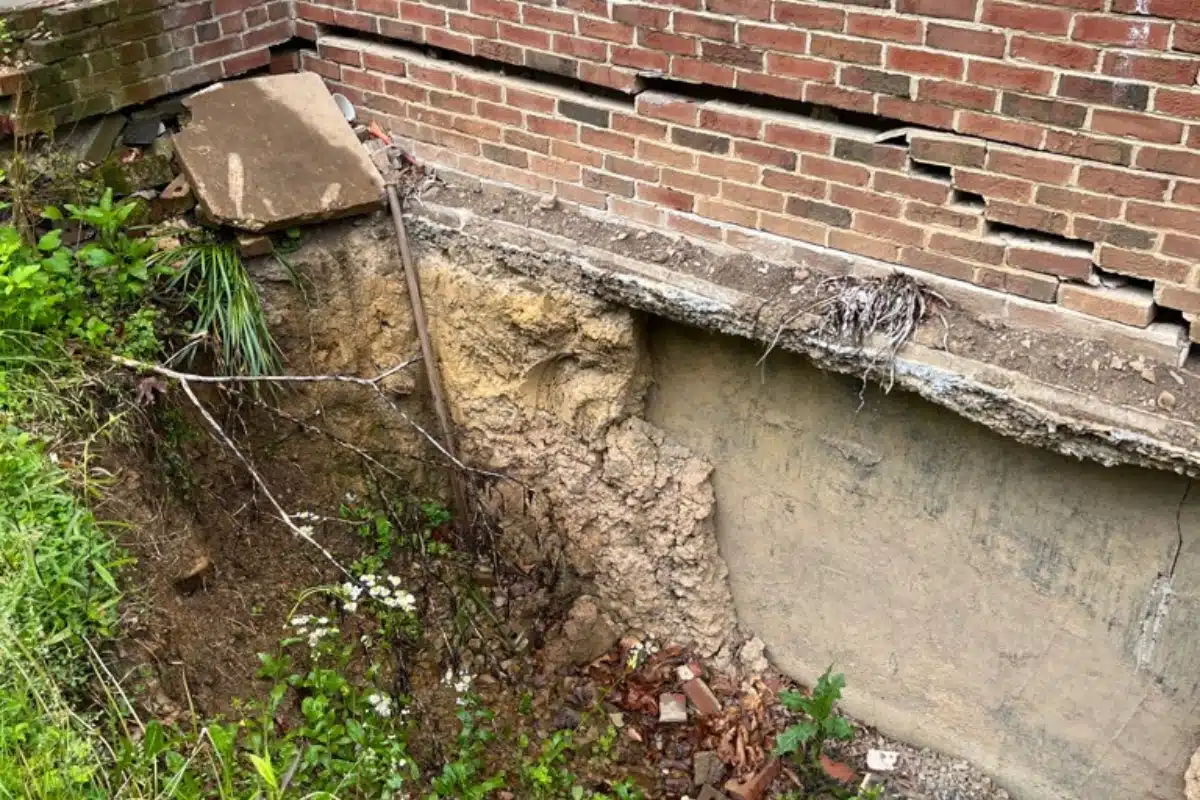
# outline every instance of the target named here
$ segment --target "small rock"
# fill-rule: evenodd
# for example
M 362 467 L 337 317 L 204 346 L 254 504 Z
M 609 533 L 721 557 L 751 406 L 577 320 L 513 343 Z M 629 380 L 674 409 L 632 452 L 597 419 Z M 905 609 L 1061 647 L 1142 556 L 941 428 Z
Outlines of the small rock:
M 632 740 L 640 743 L 644 742 L 644 739 L 637 728 L 631 726 L 625 729 L 625 735 Z
M 594 597 L 583 595 L 576 600 L 562 626 L 562 635 L 546 647 L 546 660 L 548 664 L 581 666 L 591 663 L 609 651 L 618 640 L 618 634 L 602 611 Z
M 195 560 L 189 569 L 175 578 L 173 582 L 175 587 L 180 593 L 190 595 L 203 588 L 214 569 L 211 559 L 207 555 L 202 555 Z
M 721 703 L 705 682 L 697 677 L 683 683 L 683 691 L 702 716 L 708 716 L 718 714 L 721 710 Z
M 1157 400 L 1157 405 L 1162 409 L 1170 411 L 1176 409 L 1177 401 L 1175 395 L 1168 391 L 1162 391 Z
M 821 758 L 821 766 L 825 773 L 831 778 L 844 784 L 849 784 L 857 782 L 858 777 L 854 770 L 848 765 L 842 762 L 834 760 L 822 753 Z
M 1140 369 L 1140 375 L 1142 379 L 1152 384 L 1156 384 L 1156 375 L 1153 367 L 1145 367 Z
M 766 645 L 759 637 L 753 637 L 744 644 L 738 654 L 739 660 L 745 669 L 752 673 L 761 673 L 766 671 L 770 665 L 764 654 Z
M 1200 749 L 1192 757 L 1185 774 L 1185 800 L 1200 800 Z
M 867 756 L 867 765 L 870 770 L 878 772 L 889 772 L 895 770 L 898 763 L 900 754 L 895 751 L 887 751 L 875 749 L 869 749 Z
M 578 711 L 566 706 L 560 708 L 553 719 L 552 724 L 553 730 L 573 730 L 577 728 L 581 722 L 581 715 Z
M 725 787 L 742 800 L 763 800 L 771 786 L 782 771 L 782 763 L 776 758 L 772 758 L 770 762 L 747 782 L 743 784 L 737 784 L 727 783 Z
M 1185 381 L 1179 374 L 1172 370 L 1168 370 L 1169 375 L 1177 384 L 1181 386 L 1185 385 Z
M 159 118 L 144 118 L 131 120 L 124 128 L 121 139 L 124 145 L 143 147 L 151 145 L 161 136 L 166 133 L 166 127 Z
M 273 243 L 270 236 L 264 235 L 242 234 L 237 237 L 237 248 L 240 255 L 244 258 L 251 258 L 268 255 L 273 251 Z
M 620 712 L 610 712 L 608 716 L 610 723 L 615 727 L 619 729 L 624 727 L 624 715 Z
M 555 209 L 559 203 L 555 196 L 546 196 L 538 202 L 537 207 L 539 210 L 548 211 Z
M 697 677 L 688 665 L 682 665 L 676 668 L 676 672 L 678 679 L 682 682 L 687 682 Z
M 687 721 L 687 699 L 685 695 L 673 693 L 662 693 L 659 698 L 659 723 L 681 723 Z
M 696 752 L 693 759 L 693 785 L 698 787 L 705 785 L 719 785 L 725 777 L 726 765 L 715 751 L 705 750 Z
M 1126 362 L 1117 355 L 1113 355 L 1110 360 L 1109 366 L 1113 369 L 1118 370 L 1123 370 Z
M 195 206 L 195 198 L 190 185 L 185 176 L 181 174 L 172 179 L 151 204 L 151 221 L 158 222 L 181 215 Z

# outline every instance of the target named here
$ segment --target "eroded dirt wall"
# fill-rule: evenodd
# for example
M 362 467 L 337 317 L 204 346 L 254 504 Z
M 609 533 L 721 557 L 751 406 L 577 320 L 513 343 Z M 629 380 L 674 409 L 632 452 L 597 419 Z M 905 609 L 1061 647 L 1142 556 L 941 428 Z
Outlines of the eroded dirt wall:
M 641 418 L 650 375 L 643 316 L 572 290 L 543 286 L 512 271 L 490 255 L 465 246 L 451 251 L 420 248 L 420 268 L 432 333 L 464 460 L 477 468 L 498 471 L 517 480 L 494 482 L 488 498 L 500 517 L 506 545 L 522 563 L 563 559 L 623 626 L 666 640 L 692 643 L 704 654 L 727 657 L 735 628 L 733 607 L 713 528 L 714 502 L 708 463 Z M 278 264 L 261 260 L 255 268 L 292 371 L 372 375 L 418 352 L 390 223 L 378 215 L 370 220 L 316 229 L 290 260 L 305 280 L 306 293 L 293 287 Z M 322 423 L 344 438 L 380 451 L 434 458 L 413 432 L 357 389 L 324 388 Z M 424 378 L 415 368 L 396 385 L 419 392 Z M 437 482 L 438 470 L 426 462 L 416 473 L 419 480 Z M 420 415 L 420 396 L 404 404 L 435 431 L 431 421 Z
M 713 464 L 717 532 L 741 623 L 766 641 L 771 659 L 785 671 L 809 682 L 832 662 L 848 675 L 848 710 L 896 736 L 968 758 L 1001 779 L 1018 797 L 1036 799 L 1135 800 L 1183 797 L 1182 774 L 1196 744 L 1200 630 L 1195 612 L 1200 534 L 1200 499 L 1194 490 L 1184 503 L 1187 479 L 1166 473 L 1082 463 L 1006 440 L 911 395 L 862 392 L 860 382 L 819 371 L 794 355 L 776 352 L 759 368 L 760 346 L 662 322 L 653 326 L 649 338 L 655 378 L 647 418 Z

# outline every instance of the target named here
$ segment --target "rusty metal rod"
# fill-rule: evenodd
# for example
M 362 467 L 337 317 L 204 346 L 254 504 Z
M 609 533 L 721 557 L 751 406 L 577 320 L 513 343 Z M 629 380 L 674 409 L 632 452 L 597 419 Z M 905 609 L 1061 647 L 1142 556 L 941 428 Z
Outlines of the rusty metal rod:
M 402 214 L 402 203 L 394 183 L 388 183 L 386 190 L 406 281 L 410 306 L 417 332 L 428 384 L 442 437 L 442 445 L 454 461 L 458 460 L 451 419 L 443 391 L 440 370 L 432 346 L 417 273 L 408 240 Z M 454 504 L 457 512 L 453 515 L 456 530 L 464 535 L 467 529 L 468 502 L 463 476 L 452 463 L 449 468 L 449 475 Z

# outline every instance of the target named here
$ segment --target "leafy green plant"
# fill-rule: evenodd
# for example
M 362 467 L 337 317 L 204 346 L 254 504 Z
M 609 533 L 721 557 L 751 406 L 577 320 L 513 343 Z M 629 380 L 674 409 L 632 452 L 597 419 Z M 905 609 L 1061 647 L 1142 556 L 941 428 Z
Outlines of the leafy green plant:
M 170 286 L 183 294 L 188 304 L 197 314 L 192 330 L 193 336 L 214 342 L 222 369 L 235 374 L 258 375 L 277 374 L 281 368 L 281 354 L 269 331 L 258 293 L 234 245 L 215 241 L 189 244 L 157 255 L 153 263 L 175 270 Z
M 444 764 L 441 773 L 431 780 L 432 791 L 426 800 L 481 800 L 505 785 L 505 777 L 503 773 L 487 775 L 483 759 L 485 747 L 496 738 L 490 727 L 495 716 L 483 704 L 477 695 L 466 693 L 459 697 L 459 707 L 456 715 L 461 726 L 456 738 L 456 752 L 454 758 Z
M 775 751 L 777 755 L 790 757 L 798 766 L 820 770 L 820 757 L 827 739 L 847 740 L 853 737 L 853 730 L 847 719 L 834 713 L 834 708 L 841 695 L 845 680 L 843 674 L 832 674 L 831 666 L 820 677 L 810 695 L 794 691 L 788 691 L 781 694 L 780 700 L 787 709 L 795 713 L 803 714 L 805 718 L 789 727 L 777 737 Z

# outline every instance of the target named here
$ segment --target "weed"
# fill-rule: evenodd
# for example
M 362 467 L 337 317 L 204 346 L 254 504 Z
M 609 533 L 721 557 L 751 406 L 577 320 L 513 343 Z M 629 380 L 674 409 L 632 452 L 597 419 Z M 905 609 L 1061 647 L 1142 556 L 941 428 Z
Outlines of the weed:
M 832 674 L 831 666 L 820 676 L 810 696 L 794 691 L 783 692 L 780 698 L 784 706 L 790 711 L 803 714 L 806 718 L 792 725 L 777 737 L 775 751 L 777 755 L 790 757 L 797 766 L 820 776 L 821 772 L 820 758 L 827 739 L 847 740 L 853 737 L 853 731 L 847 719 L 834 713 L 834 706 L 840 698 L 845 682 L 843 674 Z
M 266 375 L 278 373 L 281 368 L 281 355 L 268 329 L 259 296 L 234 245 L 216 242 L 198 242 L 158 254 L 153 260 L 155 264 L 174 269 L 175 275 L 170 286 L 183 295 L 188 305 L 195 310 L 196 318 L 192 330 L 193 340 L 214 342 L 221 369 L 229 374 Z

